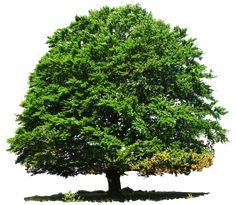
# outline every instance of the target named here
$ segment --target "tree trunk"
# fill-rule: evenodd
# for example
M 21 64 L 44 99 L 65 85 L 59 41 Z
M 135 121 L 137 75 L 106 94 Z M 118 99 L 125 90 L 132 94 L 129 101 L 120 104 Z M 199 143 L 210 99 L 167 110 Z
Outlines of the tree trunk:
M 108 194 L 110 195 L 117 196 L 115 195 L 120 195 L 121 193 L 121 186 L 120 177 L 121 175 L 114 170 L 110 170 L 106 172 L 106 176 L 108 181 Z

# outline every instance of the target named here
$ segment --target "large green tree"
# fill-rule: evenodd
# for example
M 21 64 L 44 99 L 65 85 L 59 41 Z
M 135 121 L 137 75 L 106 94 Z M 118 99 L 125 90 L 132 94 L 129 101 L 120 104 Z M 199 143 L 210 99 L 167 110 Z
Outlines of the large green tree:
M 177 26 L 173 28 L 162 21 L 154 19 L 152 15 L 138 5 L 128 5 L 123 7 L 115 8 L 104 7 L 96 11 L 92 11 L 86 16 L 76 16 L 75 21 L 65 28 L 59 29 L 48 39 L 49 50 L 41 59 L 29 78 L 29 88 L 22 105 L 23 111 L 17 118 L 19 126 L 14 137 L 9 139 L 10 146 L 9 150 L 18 156 L 16 162 L 24 165 L 29 173 L 35 174 L 42 173 L 54 174 L 66 177 L 81 174 L 100 174 L 105 173 L 108 180 L 109 191 L 112 195 L 121 191 L 120 178 L 126 171 L 136 171 L 142 176 L 161 175 L 165 173 L 177 174 L 188 174 L 192 171 L 200 171 L 205 167 L 210 167 L 214 154 L 214 143 L 227 142 L 226 131 L 219 123 L 221 116 L 226 113 L 225 109 L 217 105 L 217 101 L 213 95 L 213 91 L 207 82 L 214 77 L 211 71 L 206 68 L 201 62 L 203 53 L 195 44 L 195 40 L 187 36 L 186 30 Z

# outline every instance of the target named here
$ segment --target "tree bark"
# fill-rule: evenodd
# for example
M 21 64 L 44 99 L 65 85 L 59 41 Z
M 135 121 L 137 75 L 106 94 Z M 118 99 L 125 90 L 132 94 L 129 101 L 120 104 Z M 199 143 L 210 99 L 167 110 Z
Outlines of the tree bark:
M 106 176 L 108 181 L 108 194 L 114 196 L 120 195 L 121 193 L 121 184 L 120 179 L 121 173 L 120 175 L 117 171 L 113 170 L 109 170 L 106 172 Z

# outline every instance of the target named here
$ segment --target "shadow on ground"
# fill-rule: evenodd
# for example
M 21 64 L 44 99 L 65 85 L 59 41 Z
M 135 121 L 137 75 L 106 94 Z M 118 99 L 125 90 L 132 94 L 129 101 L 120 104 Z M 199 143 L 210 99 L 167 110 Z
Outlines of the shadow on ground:
M 27 197 L 26 196 L 25 201 L 60 201 L 69 202 L 82 201 L 99 202 L 114 201 L 118 201 L 122 202 L 126 201 L 147 200 L 156 201 L 185 198 L 185 199 L 202 196 L 210 193 L 196 192 L 178 192 L 170 191 L 166 192 L 160 191 L 140 191 L 142 190 L 135 191 L 127 187 L 127 188 L 122 189 L 122 194 L 118 196 L 111 196 L 106 193 L 108 192 L 100 191 L 91 191 L 93 192 L 85 191 L 79 191 L 75 193 L 73 193 L 69 192 L 64 194 L 62 193 L 57 194 L 48 196 L 35 196 Z

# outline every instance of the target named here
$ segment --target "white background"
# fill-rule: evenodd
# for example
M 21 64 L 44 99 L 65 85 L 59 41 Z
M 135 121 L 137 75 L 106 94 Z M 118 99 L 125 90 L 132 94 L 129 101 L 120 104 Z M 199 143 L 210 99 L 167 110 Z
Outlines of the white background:
M 236 86 L 235 73 L 235 63 L 236 33 L 235 22 L 236 16 L 234 0 L 155 0 L 151 1 L 107 0 L 32 0 L 0 0 L 0 114 L 0 204 L 6 205 L 15 204 L 30 204 L 23 201 L 25 196 L 54 194 L 62 192 L 81 190 L 107 190 L 106 180 L 104 176 L 82 176 L 66 179 L 60 177 L 45 175 L 31 176 L 25 172 L 24 167 L 14 164 L 15 156 L 6 152 L 7 146 L 6 139 L 13 136 L 16 127 L 15 114 L 20 112 L 19 104 L 23 99 L 26 92 L 29 73 L 32 72 L 39 59 L 47 50 L 46 39 L 57 29 L 69 25 L 76 15 L 86 14 L 89 9 L 98 9 L 103 5 L 116 6 L 139 2 L 141 6 L 152 12 L 155 18 L 162 19 L 173 26 L 177 25 L 188 28 L 188 34 L 192 37 L 197 38 L 197 44 L 205 52 L 203 62 L 219 76 L 211 81 L 217 99 L 219 99 L 219 104 L 225 107 L 229 112 L 222 120 L 222 125 L 229 130 L 228 135 L 231 143 L 216 146 L 216 154 L 214 165 L 200 173 L 193 173 L 189 176 L 174 177 L 169 175 L 146 178 L 138 177 L 134 174 L 122 178 L 122 187 L 129 186 L 134 189 L 165 191 L 188 191 L 211 192 L 207 196 L 191 199 L 182 199 L 145 203 L 174 204 L 209 204 L 219 202 L 229 204 L 235 204 L 234 193 L 236 181 L 235 172 L 236 153 L 235 148 L 236 142 L 235 138 L 236 130 L 236 103 L 235 90 Z M 45 204 L 61 204 L 61 202 L 45 202 Z M 124 202 L 128 204 L 136 204 L 145 202 Z M 36 202 L 29 202 L 33 204 L 40 204 Z M 90 204 L 86 202 L 82 204 Z

